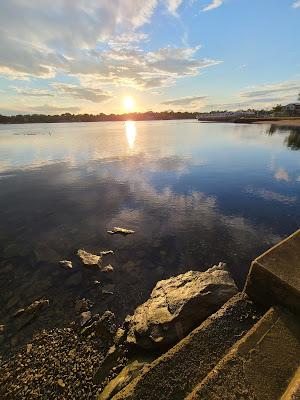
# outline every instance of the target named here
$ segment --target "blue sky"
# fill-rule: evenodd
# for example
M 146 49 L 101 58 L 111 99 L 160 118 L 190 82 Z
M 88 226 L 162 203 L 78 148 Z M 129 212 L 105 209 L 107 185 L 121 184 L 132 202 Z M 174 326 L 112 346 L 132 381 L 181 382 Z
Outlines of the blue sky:
M 300 48 L 299 44 L 300 0 L 81 0 L 2 0 L 0 18 L 0 114 L 81 112 L 96 113 L 124 112 L 123 97 L 132 96 L 135 101 L 134 111 L 152 110 L 157 111 L 169 109 L 178 110 L 205 111 L 213 109 L 268 108 L 275 104 L 296 101 L 300 88 Z

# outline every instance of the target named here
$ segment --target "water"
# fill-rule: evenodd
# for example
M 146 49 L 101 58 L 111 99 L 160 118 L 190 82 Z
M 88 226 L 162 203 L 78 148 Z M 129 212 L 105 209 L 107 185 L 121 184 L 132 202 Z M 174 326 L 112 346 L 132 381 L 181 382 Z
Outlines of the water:
M 252 259 L 278 241 L 298 228 L 300 220 L 300 138 L 299 128 L 279 128 L 262 125 L 207 124 L 194 121 L 154 121 L 150 122 L 54 124 L 44 124 L 0 126 L 0 322 L 7 325 L 6 334 L 1 338 L 4 351 L 14 349 L 21 345 L 38 329 L 64 325 L 75 319 L 74 304 L 77 298 L 87 297 L 95 303 L 94 311 L 102 312 L 108 309 L 114 311 L 120 321 L 147 297 L 157 281 L 191 269 L 204 270 L 221 260 L 227 263 L 237 283 L 242 286 Z M 111 263 L 115 269 L 113 274 L 105 276 L 98 271 L 85 269 L 78 263 L 75 253 L 79 247 L 95 253 L 105 249 L 114 249 L 117 255 L 107 257 L 107 263 Z M 17 309 L 39 298 L 50 299 L 50 307 L 22 330 L 11 316 Z M 136 234 L 127 237 L 111 236 L 105 232 L 115 225 L 136 230 Z M 74 263 L 73 270 L 64 270 L 56 264 L 60 259 L 71 259 Z M 101 285 L 94 285 L 93 280 L 101 280 Z M 114 294 L 102 293 L 103 289 Z

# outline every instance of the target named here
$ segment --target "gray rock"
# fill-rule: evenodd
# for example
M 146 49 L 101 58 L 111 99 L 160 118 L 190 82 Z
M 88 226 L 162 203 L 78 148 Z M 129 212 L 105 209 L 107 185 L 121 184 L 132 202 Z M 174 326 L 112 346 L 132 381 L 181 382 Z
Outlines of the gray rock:
M 127 327 L 127 344 L 135 344 L 143 349 L 153 350 L 170 346 L 178 341 L 209 316 L 216 311 L 228 300 L 239 291 L 238 290 L 224 263 L 219 263 L 219 265 L 215 266 L 204 272 L 192 271 L 164 280 L 158 282 L 153 290 L 149 299 L 135 310 L 134 315 L 126 318 L 125 324 Z

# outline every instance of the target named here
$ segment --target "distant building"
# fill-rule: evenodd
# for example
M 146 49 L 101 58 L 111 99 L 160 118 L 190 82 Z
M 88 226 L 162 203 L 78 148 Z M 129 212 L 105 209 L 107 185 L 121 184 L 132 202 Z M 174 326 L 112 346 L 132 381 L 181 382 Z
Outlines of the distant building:
M 284 111 L 288 111 L 296 113 L 300 113 L 300 103 L 290 103 L 283 107 Z

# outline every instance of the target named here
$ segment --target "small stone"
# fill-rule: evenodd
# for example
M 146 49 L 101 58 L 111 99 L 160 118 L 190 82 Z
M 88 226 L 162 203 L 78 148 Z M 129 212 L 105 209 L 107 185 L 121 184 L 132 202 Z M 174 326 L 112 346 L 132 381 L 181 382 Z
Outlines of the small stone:
M 102 256 L 109 255 L 110 254 L 114 255 L 114 251 L 112 250 L 104 250 L 106 251 L 101 251 L 100 254 Z
M 81 313 L 81 319 L 80 323 L 81 327 L 85 326 L 87 322 L 91 319 L 92 315 L 90 311 L 86 311 Z
M 58 379 L 58 381 L 57 382 L 60 387 L 65 388 L 65 384 L 62 379 Z
M 108 273 L 112 272 L 114 271 L 114 267 L 110 264 L 109 265 L 102 267 L 101 268 L 101 272 Z
M 59 260 L 59 265 L 67 269 L 72 269 L 73 267 L 72 262 L 68 260 L 61 260 L 60 262 Z
M 130 234 L 134 234 L 135 232 L 136 231 L 124 228 L 119 227 L 115 227 L 111 230 L 107 231 L 107 233 L 112 234 L 120 234 L 125 236 L 126 235 Z
M 6 326 L 4 325 L 0 325 L 0 334 L 3 334 L 6 328 Z
M 30 342 L 28 345 L 27 343 L 26 349 L 28 355 L 31 351 L 33 346 Z
M 95 285 L 99 285 L 102 283 L 100 281 L 96 280 L 93 282 Z

